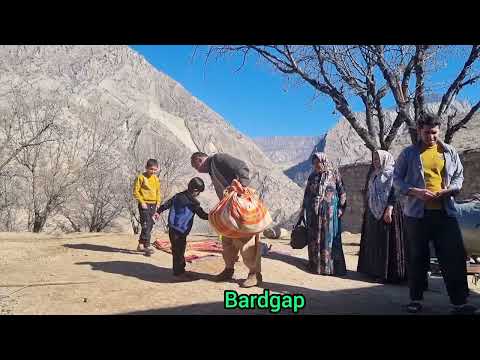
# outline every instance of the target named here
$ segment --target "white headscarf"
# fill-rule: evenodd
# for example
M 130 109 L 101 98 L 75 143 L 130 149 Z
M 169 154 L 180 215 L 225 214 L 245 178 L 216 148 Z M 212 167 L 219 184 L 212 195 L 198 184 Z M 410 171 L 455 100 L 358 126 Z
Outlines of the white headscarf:
M 382 150 L 377 150 L 376 153 L 378 154 L 380 161 L 380 168 L 373 171 L 369 180 L 368 189 L 368 204 L 371 211 L 375 218 L 378 220 L 382 218 L 386 207 L 387 207 L 388 199 L 393 183 L 393 174 L 395 161 L 393 157 L 389 152 Z
M 331 161 L 327 157 L 326 153 L 322 152 L 317 152 L 312 155 L 312 161 L 313 163 L 315 159 L 318 159 L 320 163 L 321 172 L 326 172 L 328 171 L 335 172 L 335 167 Z

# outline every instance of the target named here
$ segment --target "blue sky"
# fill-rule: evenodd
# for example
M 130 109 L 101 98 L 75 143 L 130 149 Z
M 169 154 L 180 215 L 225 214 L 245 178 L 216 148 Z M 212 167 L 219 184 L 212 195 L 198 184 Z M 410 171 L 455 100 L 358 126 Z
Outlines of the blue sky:
M 310 86 L 287 83 L 283 77 L 264 64 L 259 64 L 252 57 L 239 72 L 235 71 L 241 63 L 240 57 L 230 57 L 224 60 L 211 60 L 205 65 L 205 56 L 199 55 L 192 59 L 195 47 L 183 45 L 136 45 L 131 47 L 142 55 L 155 67 L 183 85 L 190 93 L 205 103 L 239 130 L 250 137 L 261 136 L 316 136 L 324 133 L 336 123 L 340 116 L 338 113 L 333 113 L 334 107 L 333 102 L 324 96 L 314 99 L 314 93 Z M 431 79 L 436 83 L 441 83 L 452 78 L 463 62 L 464 57 L 452 55 L 446 60 L 448 64 Z M 471 88 L 464 94 L 467 99 L 475 100 L 476 88 Z M 357 101 L 351 103 L 353 111 L 363 111 L 362 104 Z

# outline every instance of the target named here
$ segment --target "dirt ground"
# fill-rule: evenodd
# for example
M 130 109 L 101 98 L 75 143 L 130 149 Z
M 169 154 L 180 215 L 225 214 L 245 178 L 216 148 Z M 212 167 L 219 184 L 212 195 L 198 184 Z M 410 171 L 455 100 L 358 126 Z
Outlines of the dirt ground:
M 200 279 L 190 282 L 178 283 L 173 280 L 171 273 L 171 255 L 157 250 L 150 258 L 136 252 L 136 238 L 129 234 L 62 234 L 0 233 L 0 314 L 255 314 L 268 314 L 267 310 L 225 310 L 223 303 L 223 290 L 235 290 L 240 293 L 261 293 L 265 289 L 280 293 L 300 293 L 306 296 L 306 306 L 299 314 L 405 314 L 402 307 L 408 300 L 408 288 L 403 285 L 384 285 L 375 283 L 355 272 L 357 261 L 359 235 L 344 233 L 343 243 L 349 272 L 345 278 L 329 277 L 309 274 L 304 271 L 307 255 L 305 250 L 291 250 L 287 240 L 261 240 L 273 245 L 272 250 L 262 261 L 264 283 L 261 288 L 241 289 L 237 282 L 246 277 L 247 271 L 241 262 L 237 263 L 235 281 L 228 283 L 216 283 L 212 281 L 213 275 L 223 269 L 223 262 L 220 256 L 202 259 L 187 265 L 187 269 L 197 274 Z M 442 278 L 432 277 L 430 281 L 430 290 L 425 294 L 426 314 L 448 314 L 450 309 Z M 480 285 L 474 286 L 469 276 L 470 301 L 480 307 Z M 193 236 L 188 240 L 195 241 L 206 239 L 201 236 Z M 37 286 L 42 283 L 58 283 L 49 285 Z M 292 314 L 289 310 L 280 314 Z M 157 236 L 166 238 L 165 233 Z

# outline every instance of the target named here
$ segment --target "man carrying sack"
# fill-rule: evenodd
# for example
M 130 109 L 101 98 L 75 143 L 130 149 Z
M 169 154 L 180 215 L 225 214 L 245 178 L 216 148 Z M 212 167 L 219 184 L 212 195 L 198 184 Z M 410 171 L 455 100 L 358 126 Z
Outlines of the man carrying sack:
M 208 173 L 210 176 L 219 200 L 223 199 L 225 189 L 230 186 L 235 179 L 239 181 L 242 186 L 246 187 L 250 184 L 249 169 L 246 163 L 227 154 L 219 153 L 209 157 L 206 153 L 197 152 L 191 155 L 191 166 L 201 173 Z M 240 285 L 243 287 L 249 287 L 258 286 L 262 282 L 261 267 L 261 247 L 256 245 L 255 236 L 244 238 L 235 239 L 223 236 L 223 257 L 225 264 L 225 268 L 221 273 L 216 276 L 216 282 L 227 281 L 233 278 L 234 270 L 234 266 L 240 251 L 244 263 L 249 270 L 248 278 Z

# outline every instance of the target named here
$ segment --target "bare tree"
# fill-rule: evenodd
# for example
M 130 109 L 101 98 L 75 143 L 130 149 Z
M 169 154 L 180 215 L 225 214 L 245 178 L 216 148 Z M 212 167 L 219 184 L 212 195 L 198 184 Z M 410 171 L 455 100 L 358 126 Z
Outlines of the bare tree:
M 31 214 L 30 221 L 28 227 L 34 232 L 38 232 L 42 231 L 49 216 L 53 215 L 64 204 L 68 201 L 71 187 L 78 181 L 78 173 L 75 169 L 79 150 L 78 143 L 73 146 L 63 139 L 57 139 L 56 141 L 43 144 L 34 148 L 22 152 L 17 158 L 18 163 L 26 169 L 26 177 L 30 186 L 30 205 L 29 209 Z
M 90 232 L 100 232 L 109 227 L 115 219 L 119 217 L 122 213 L 124 208 L 124 204 L 119 185 L 119 180 L 122 176 L 116 163 L 111 161 L 101 161 L 88 169 L 86 174 L 83 174 L 82 179 L 77 188 L 77 198 L 73 207 L 67 207 L 63 209 L 62 214 L 68 220 L 75 231 L 86 230 Z
M 480 79 L 480 72 L 474 68 L 474 65 L 479 63 L 477 62 L 480 56 L 480 45 L 473 45 L 460 71 L 447 89 L 442 97 L 441 103 L 437 114 L 444 117 L 451 106 L 454 100 L 461 92 L 465 87 L 473 85 Z M 455 122 L 453 120 L 456 114 L 450 115 L 448 116 L 447 129 L 445 136 L 445 142 L 450 143 L 453 139 L 454 135 L 469 122 L 480 107 L 480 101 L 479 99 L 463 117 Z
M 121 196 L 120 180 L 123 175 L 121 168 L 118 164 L 122 157 L 118 150 L 122 136 L 121 127 L 125 120 L 122 112 L 111 111 L 98 104 L 94 104 L 87 109 L 81 112 L 79 120 L 81 125 L 83 150 L 82 155 L 82 161 L 77 169 L 78 179 L 72 186 L 70 201 L 62 205 L 60 212 L 68 221 L 74 231 L 86 230 L 92 232 L 99 232 L 110 226 L 115 219 L 121 215 L 124 205 Z
M 352 45 L 346 46 L 328 45 L 304 45 L 300 46 L 284 45 L 240 45 L 238 46 L 211 46 L 207 55 L 216 54 L 221 56 L 230 53 L 239 53 L 243 55 L 242 67 L 251 52 L 287 77 L 298 79 L 313 87 L 315 91 L 328 97 L 332 100 L 336 108 L 345 118 L 371 151 L 378 149 L 388 150 L 396 137 L 401 126 L 405 123 L 408 127 L 412 142 L 416 142 L 416 123 L 421 113 L 425 111 L 426 74 L 443 47 L 428 45 L 405 46 L 395 45 Z M 473 45 L 469 56 L 460 72 L 445 93 L 438 111 L 440 115 L 444 115 L 452 103 L 453 98 L 466 86 L 474 84 L 480 77 L 472 72 L 472 66 L 479 58 L 479 45 Z M 447 142 L 451 141 L 454 133 L 468 122 L 480 106 L 478 102 L 459 122 L 450 124 L 445 138 Z M 387 94 L 391 94 L 396 104 L 397 116 L 391 125 L 385 124 L 385 100 Z M 359 98 L 364 105 L 366 119 L 364 125 L 352 110 L 349 99 L 353 96 Z
M 7 166 L 0 175 L 0 227 L 1 231 L 14 231 L 18 230 L 18 220 L 19 201 L 18 197 L 19 179 L 17 175 L 15 174 L 14 169 L 9 169 Z
M 220 57 L 230 54 L 240 54 L 242 58 L 241 68 L 250 54 L 273 67 L 277 71 L 287 77 L 312 87 L 316 93 L 328 97 L 334 104 L 336 110 L 345 118 L 367 147 L 372 152 L 378 149 L 389 150 L 404 123 L 408 128 L 412 144 L 417 141 L 417 122 L 421 114 L 425 112 L 425 94 L 428 89 L 426 82 L 427 75 L 435 71 L 438 58 L 446 47 L 427 45 L 406 46 L 402 45 L 348 45 L 344 46 L 332 45 L 226 45 L 224 46 L 210 46 L 206 56 L 207 60 L 213 54 Z M 480 78 L 473 70 L 473 64 L 479 59 L 479 45 L 472 45 L 470 53 L 462 69 L 443 95 L 438 114 L 445 116 L 451 105 L 455 96 L 466 86 L 474 84 Z M 480 106 L 478 101 L 460 121 L 453 122 L 454 115 L 448 115 L 448 120 L 445 141 L 450 142 L 457 131 L 469 122 Z M 392 97 L 396 106 L 396 117 L 391 123 L 387 123 L 385 110 L 388 98 L 387 94 Z M 361 121 L 358 113 L 354 113 L 351 106 L 352 98 L 360 100 L 364 107 L 365 121 Z M 364 183 L 366 187 L 372 169 L 371 166 Z
M 47 100 L 39 94 L 39 90 L 31 92 L 21 87 L 14 87 L 5 95 L 6 105 L 0 111 L 0 174 L 13 159 L 25 149 L 35 147 L 49 140 L 51 135 L 51 131 L 55 128 L 55 124 L 59 117 L 61 110 L 61 106 L 60 102 Z
M 107 121 L 102 110 L 93 104 L 90 108 L 81 113 L 79 119 L 70 125 L 64 117 L 61 126 L 57 125 L 52 137 L 48 142 L 44 142 L 36 146 L 23 149 L 16 157 L 17 161 L 25 170 L 25 178 L 28 184 L 29 194 L 27 201 L 29 213 L 29 219 L 28 228 L 35 232 L 42 231 L 49 217 L 56 214 L 67 205 L 84 174 L 88 174 L 89 169 L 98 161 L 100 155 L 109 150 L 116 140 L 117 136 L 111 122 Z M 21 137 L 28 138 L 34 130 L 27 128 L 22 132 Z

